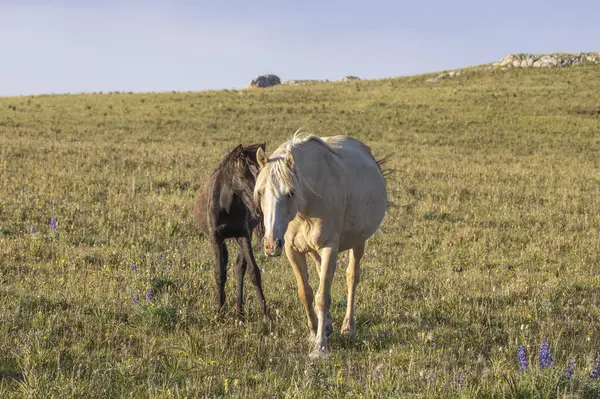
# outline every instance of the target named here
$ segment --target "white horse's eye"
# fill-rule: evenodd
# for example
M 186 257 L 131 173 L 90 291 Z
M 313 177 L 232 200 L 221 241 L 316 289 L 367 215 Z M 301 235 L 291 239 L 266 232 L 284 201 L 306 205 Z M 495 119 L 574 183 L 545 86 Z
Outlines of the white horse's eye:
M 287 198 L 291 198 L 290 199 L 294 197 L 295 193 L 292 189 L 291 191 L 289 191 L 286 195 Z

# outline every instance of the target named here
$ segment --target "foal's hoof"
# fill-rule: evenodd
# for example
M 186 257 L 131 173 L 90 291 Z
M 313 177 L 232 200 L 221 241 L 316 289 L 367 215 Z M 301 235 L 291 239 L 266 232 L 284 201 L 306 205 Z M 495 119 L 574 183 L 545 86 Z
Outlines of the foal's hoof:
M 268 322 L 272 322 L 276 319 L 275 318 L 271 312 L 266 304 L 264 304 L 262 308 L 262 315 L 263 321 Z
M 236 307 L 234 315 L 235 319 L 239 320 L 237 321 L 245 322 L 245 318 L 246 319 L 244 310 L 237 307 Z
M 274 322 L 274 318 L 270 313 L 266 312 L 262 314 L 262 322 L 267 324 L 272 323 Z
M 325 347 L 322 347 L 318 349 L 314 349 L 309 355 L 309 358 L 313 360 L 327 360 L 331 359 L 329 353 Z
M 329 322 L 325 327 L 325 333 L 328 338 L 332 333 L 333 331 L 333 326 L 331 322 Z
M 221 322 L 225 320 L 226 320 L 227 313 L 224 307 L 220 308 L 218 308 L 214 314 L 215 320 Z

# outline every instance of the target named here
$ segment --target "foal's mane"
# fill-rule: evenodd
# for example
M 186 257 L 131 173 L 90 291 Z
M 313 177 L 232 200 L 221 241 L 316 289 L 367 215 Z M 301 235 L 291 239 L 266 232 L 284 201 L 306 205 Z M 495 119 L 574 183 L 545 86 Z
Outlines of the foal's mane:
M 241 144 L 235 148 L 228 153 L 219 163 L 214 170 L 211 175 L 212 176 L 216 174 L 221 171 L 226 173 L 230 176 L 234 174 L 235 169 L 237 161 L 242 161 L 249 167 L 254 165 L 255 161 L 251 159 L 243 153 L 244 151 L 249 150 L 256 152 L 257 149 L 263 145 L 261 144 L 254 144 L 242 147 Z

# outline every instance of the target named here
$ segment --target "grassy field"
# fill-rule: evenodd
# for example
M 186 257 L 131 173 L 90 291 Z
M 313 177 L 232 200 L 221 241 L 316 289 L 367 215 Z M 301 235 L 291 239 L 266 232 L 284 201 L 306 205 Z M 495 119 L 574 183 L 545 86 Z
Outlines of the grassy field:
M 600 353 L 600 68 L 583 66 L 550 70 L 475 71 L 431 84 L 424 81 L 432 75 L 383 80 L 278 87 L 265 90 L 192 93 L 61 95 L 0 99 L 0 397 L 161 397 L 339 398 L 343 397 L 462 398 L 543 398 L 600 397 L 600 380 L 590 377 Z M 236 144 L 266 141 L 269 153 L 300 127 L 319 135 L 349 134 L 365 141 L 378 157 L 395 151 L 391 166 L 398 170 L 388 185 L 391 199 L 400 207 L 389 210 L 379 231 L 368 242 L 356 303 L 357 334 L 348 340 L 338 333 L 345 309 L 345 254 L 341 255 L 333 287 L 334 334 L 330 338 L 331 361 L 310 362 L 306 321 L 293 274 L 285 258 L 268 259 L 256 249 L 273 323 L 262 323 L 254 289 L 247 285 L 247 323 L 239 324 L 231 314 L 216 318 L 212 250 L 194 224 L 190 211 L 195 191 L 220 158 Z M 540 368 L 538 354 L 545 339 L 551 348 L 554 367 Z M 516 356 L 519 344 L 526 349 L 530 369 L 520 373 Z M 235 279 L 231 269 L 227 286 L 227 308 L 233 310 Z M 573 377 L 564 376 L 568 361 L 575 361 Z

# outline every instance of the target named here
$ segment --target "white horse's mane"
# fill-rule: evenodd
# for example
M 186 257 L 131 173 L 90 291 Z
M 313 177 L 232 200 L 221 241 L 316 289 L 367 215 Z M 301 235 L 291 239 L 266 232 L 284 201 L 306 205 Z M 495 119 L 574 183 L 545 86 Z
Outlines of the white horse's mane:
M 254 194 L 256 203 L 260 202 L 259 194 L 265 187 L 268 181 L 274 187 L 278 188 L 279 193 L 286 193 L 293 190 L 295 194 L 300 201 L 304 201 L 304 187 L 316 194 L 319 195 L 302 176 L 301 171 L 297 168 L 293 168 L 286 160 L 292 157 L 296 159 L 300 153 L 306 150 L 305 143 L 314 142 L 322 146 L 335 156 L 339 156 L 335 149 L 319 137 L 313 134 L 300 134 L 301 128 L 296 131 L 292 137 L 275 150 L 268 162 L 268 165 L 263 168 L 257 177 Z

